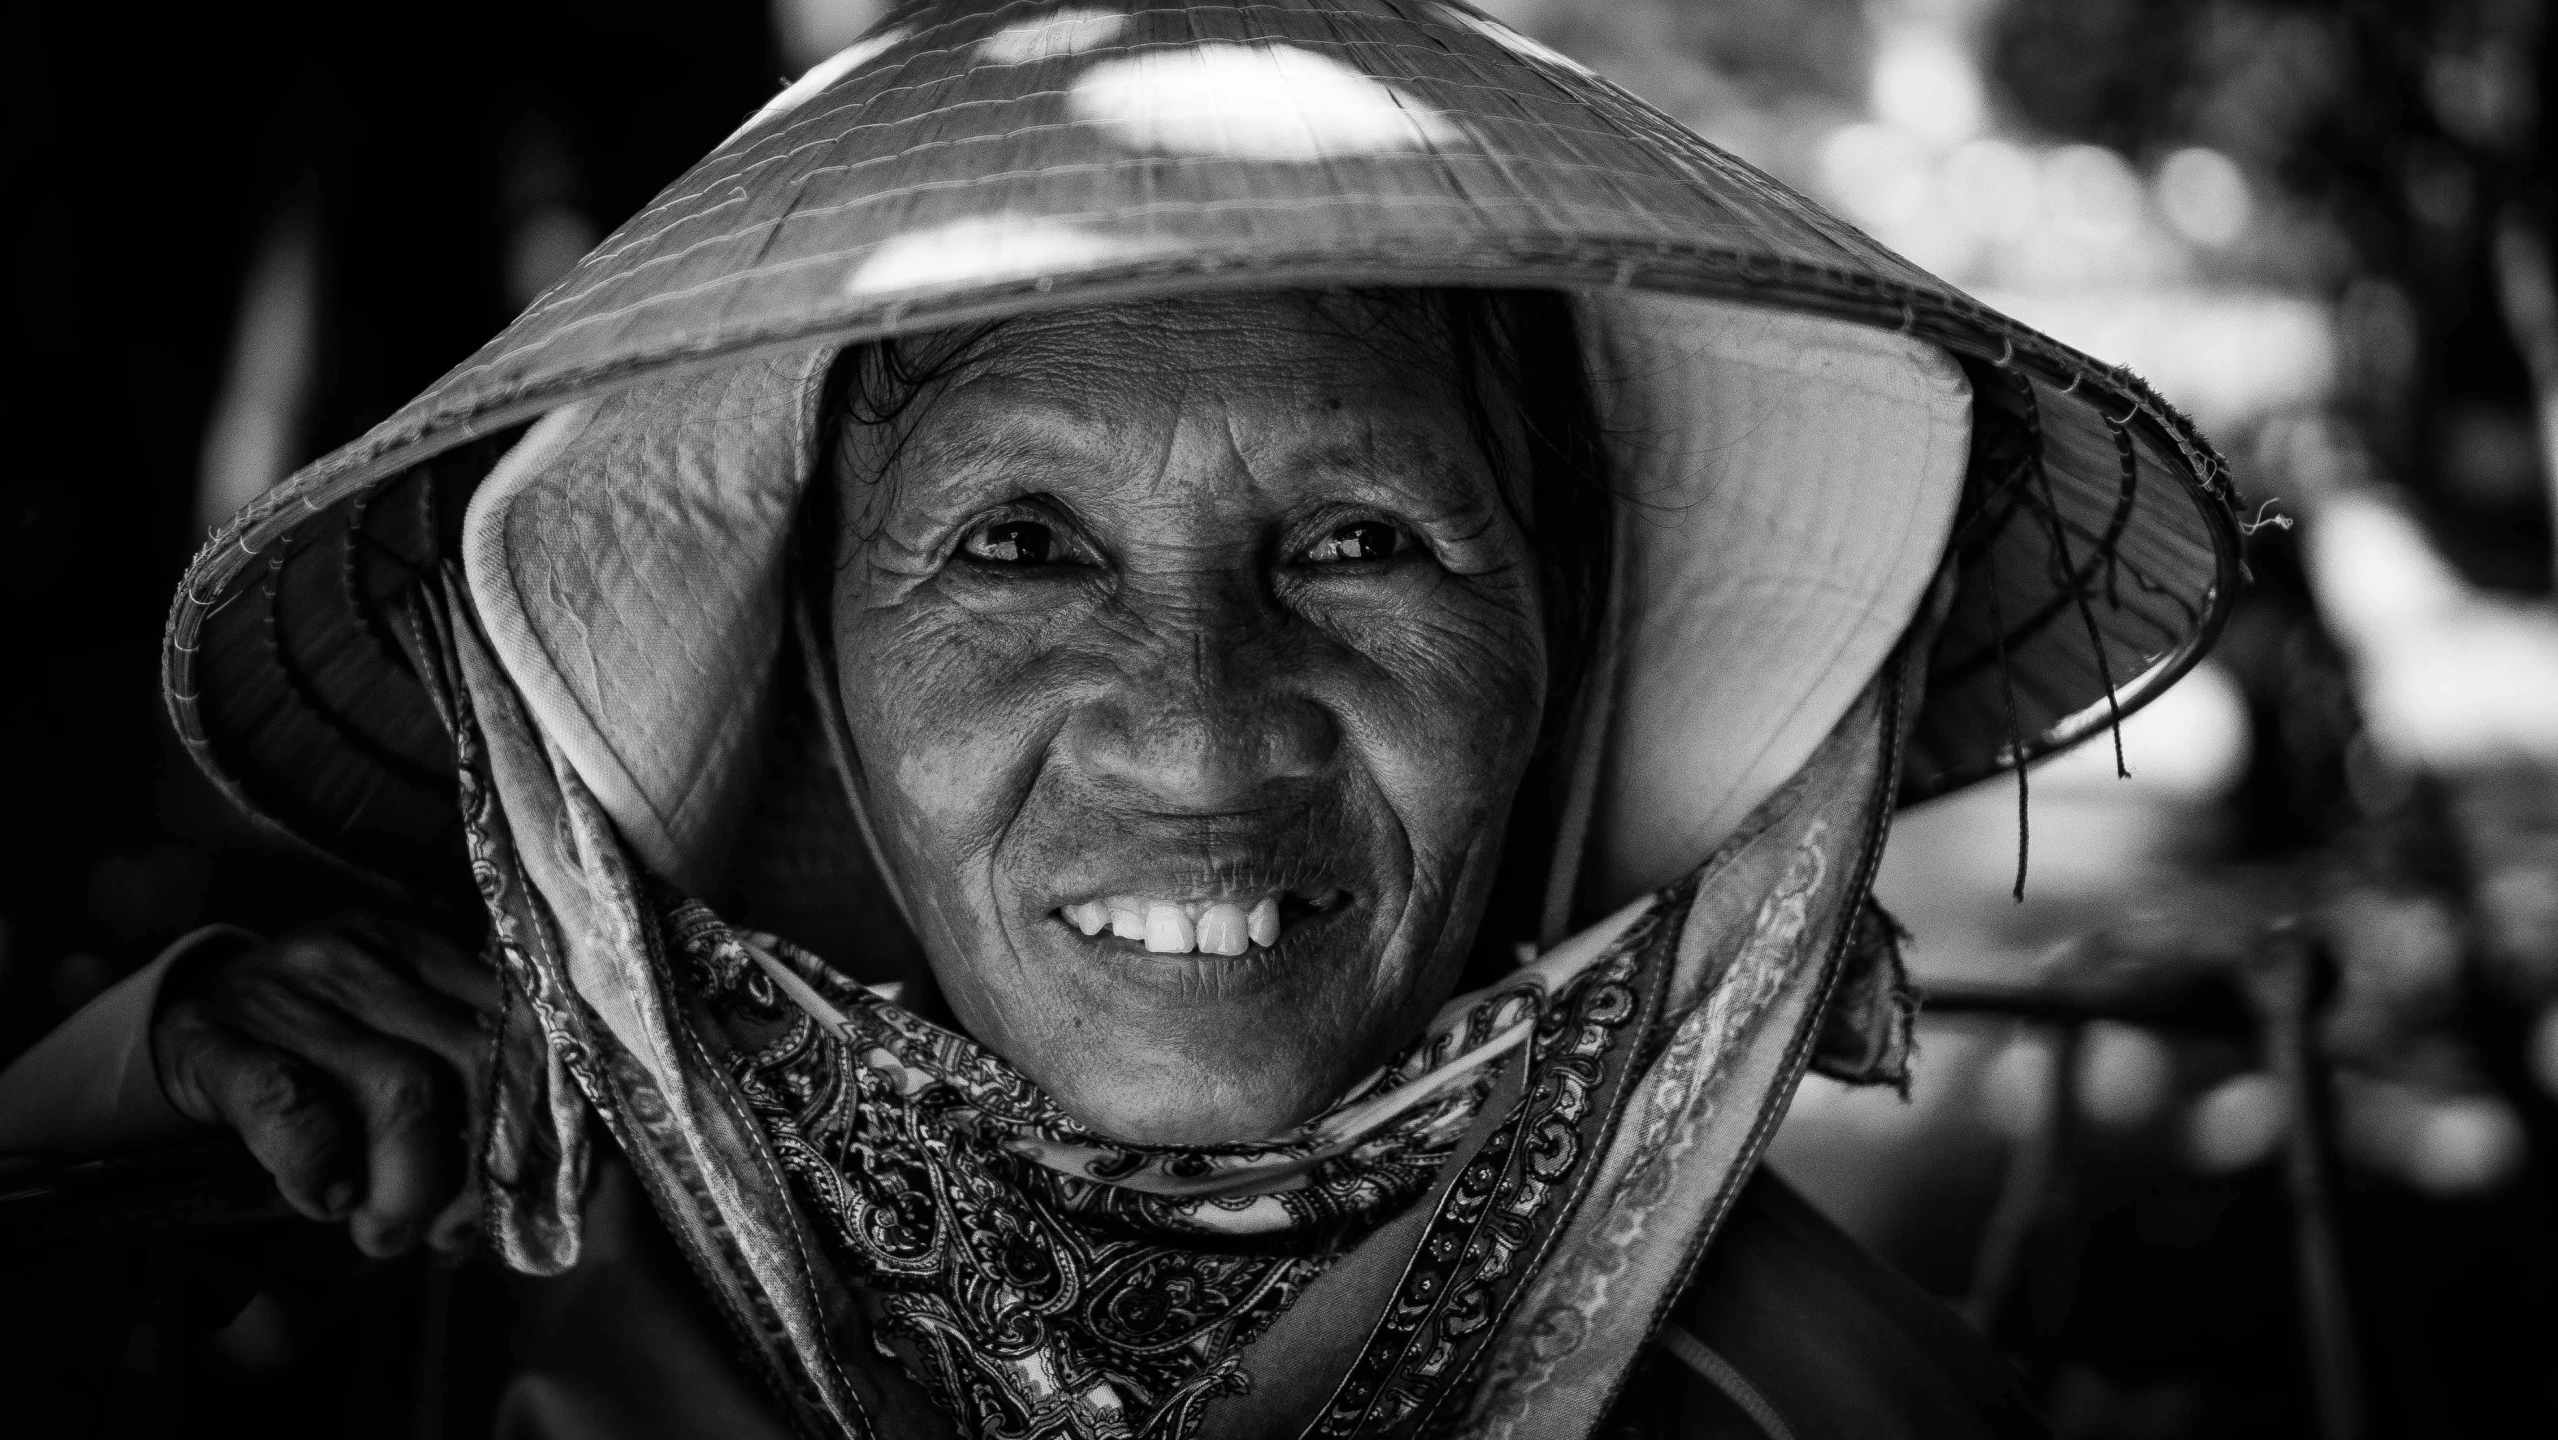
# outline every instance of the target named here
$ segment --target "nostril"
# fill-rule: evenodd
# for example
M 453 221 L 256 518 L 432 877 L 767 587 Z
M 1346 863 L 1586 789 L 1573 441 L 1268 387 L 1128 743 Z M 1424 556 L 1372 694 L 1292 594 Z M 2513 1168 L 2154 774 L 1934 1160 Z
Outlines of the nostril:
M 1092 706 L 1071 725 L 1066 740 L 1072 760 L 1089 775 L 1131 786 L 1172 809 L 1214 811 L 1238 808 L 1271 784 L 1312 777 L 1327 767 L 1338 744 L 1339 729 L 1327 711 L 1304 697 L 1271 694 L 1254 688 L 1184 697 L 1155 693 L 1117 696 Z

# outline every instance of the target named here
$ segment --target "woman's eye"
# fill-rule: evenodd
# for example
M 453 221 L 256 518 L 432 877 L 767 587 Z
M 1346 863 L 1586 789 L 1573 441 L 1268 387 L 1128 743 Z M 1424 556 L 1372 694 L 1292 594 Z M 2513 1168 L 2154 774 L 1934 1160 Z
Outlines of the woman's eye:
M 1310 548 L 1306 556 L 1309 562 L 1320 563 L 1385 560 L 1403 553 L 1410 543 L 1408 537 L 1393 525 L 1380 521 L 1358 521 L 1339 526 Z
M 1050 564 L 1058 559 L 1062 548 L 1051 525 L 1035 520 L 1009 519 L 981 526 L 970 533 L 961 548 L 971 558 L 989 563 L 1030 566 Z

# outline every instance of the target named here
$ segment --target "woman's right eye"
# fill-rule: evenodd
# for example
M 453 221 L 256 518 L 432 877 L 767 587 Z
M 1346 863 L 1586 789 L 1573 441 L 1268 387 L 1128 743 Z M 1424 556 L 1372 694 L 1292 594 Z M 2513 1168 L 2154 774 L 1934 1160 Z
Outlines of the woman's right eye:
M 962 540 L 961 551 L 970 558 L 995 565 L 1037 566 L 1056 563 L 1063 549 L 1053 528 L 1042 521 L 1015 518 L 999 520 L 977 526 Z
M 1308 562 L 1319 564 L 1389 561 L 1413 549 L 1410 537 L 1394 525 L 1378 520 L 1358 520 L 1338 526 L 1308 549 L 1303 556 Z

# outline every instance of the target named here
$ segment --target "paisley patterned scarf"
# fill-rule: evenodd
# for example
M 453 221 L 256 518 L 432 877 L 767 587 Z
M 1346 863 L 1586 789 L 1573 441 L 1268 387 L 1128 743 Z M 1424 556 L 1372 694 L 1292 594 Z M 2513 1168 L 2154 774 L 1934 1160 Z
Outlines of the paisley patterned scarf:
M 1591 955 L 1533 967 L 1450 1006 L 1395 1060 L 1293 1133 L 1262 1144 L 1207 1148 L 1131 1147 L 1087 1131 L 1009 1064 L 964 1037 L 926 1023 L 778 938 L 733 932 L 698 904 L 680 903 L 666 917 L 686 981 L 702 996 L 729 1039 L 728 1065 L 834 1260 L 878 1294 L 881 1339 L 966 1434 L 1044 1435 L 1182 1434 L 1201 1397 L 1239 1389 L 1243 1351 L 1339 1256 L 1429 1189 L 1482 1108 L 1503 1066 L 1554 1069 L 1556 1044 L 1588 985 Z
M 1853 931 L 1888 811 L 1911 665 L 1880 678 L 1809 767 L 1698 871 L 1444 1009 L 1402 1054 L 1295 1132 L 1261 1144 L 1198 1148 L 1124 1146 L 1082 1128 L 1009 1064 L 777 938 L 741 931 L 639 870 L 568 762 L 543 739 L 457 605 L 416 614 L 411 634 L 461 757 L 467 839 L 509 991 L 483 1166 L 493 1241 L 511 1265 L 541 1274 L 575 1263 L 589 1110 L 602 1121 L 750 1352 L 807 1429 L 848 1436 L 1112 1437 L 1588 1434 L 1659 1315 L 1673 1302 L 1789 1093 Z

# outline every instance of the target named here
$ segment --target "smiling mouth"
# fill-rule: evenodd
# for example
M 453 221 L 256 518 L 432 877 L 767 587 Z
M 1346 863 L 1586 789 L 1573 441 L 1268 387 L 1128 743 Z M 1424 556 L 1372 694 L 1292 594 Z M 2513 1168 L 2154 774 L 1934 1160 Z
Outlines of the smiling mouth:
M 1054 913 L 1059 920 L 1089 938 L 1107 935 L 1141 944 L 1148 953 L 1241 956 L 1255 948 L 1270 950 L 1295 925 L 1338 907 L 1349 897 L 1334 890 L 1310 896 L 1290 891 L 1265 891 L 1175 899 L 1120 894 L 1062 906 Z

